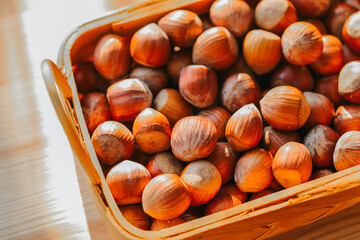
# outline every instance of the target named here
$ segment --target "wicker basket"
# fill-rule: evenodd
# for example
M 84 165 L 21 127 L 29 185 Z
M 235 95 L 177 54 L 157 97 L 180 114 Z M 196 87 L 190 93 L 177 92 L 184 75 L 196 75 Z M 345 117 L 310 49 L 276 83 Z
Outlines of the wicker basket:
M 171 10 L 182 8 L 191 10 L 201 14 L 207 12 L 212 1 L 208 0 L 155 0 L 128 6 L 99 19 L 87 23 L 77 28 L 67 36 L 60 49 L 57 62 L 57 66 L 49 60 L 43 60 L 42 69 L 47 88 L 55 109 L 67 135 L 72 148 L 87 174 L 95 202 L 106 226 L 113 238 L 118 239 L 227 239 L 263 239 L 315 221 L 319 219 L 342 210 L 360 202 L 360 165 L 295 187 L 290 188 L 215 214 L 198 219 L 170 228 L 155 232 L 141 230 L 133 226 L 125 220 L 118 208 L 109 190 L 91 142 L 83 116 L 72 72 L 72 65 L 91 56 L 96 42 L 100 36 L 110 32 L 125 36 L 133 33 L 143 25 L 157 20 Z

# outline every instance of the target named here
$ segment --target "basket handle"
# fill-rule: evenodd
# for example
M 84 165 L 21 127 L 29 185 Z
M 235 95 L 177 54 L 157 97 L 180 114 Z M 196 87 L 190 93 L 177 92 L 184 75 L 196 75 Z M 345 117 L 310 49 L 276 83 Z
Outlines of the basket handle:
M 75 130 L 74 126 L 67 117 L 60 99 L 59 93 L 56 87 L 57 86 L 64 97 L 68 98 L 72 98 L 72 92 L 70 87 L 67 81 L 55 63 L 48 59 L 42 60 L 41 67 L 42 73 L 47 90 L 52 103 L 57 115 L 70 143 L 71 147 L 73 151 L 77 156 L 80 162 L 91 182 L 96 185 L 100 184 L 100 177 L 89 156 L 86 150 L 85 150 L 76 130 Z

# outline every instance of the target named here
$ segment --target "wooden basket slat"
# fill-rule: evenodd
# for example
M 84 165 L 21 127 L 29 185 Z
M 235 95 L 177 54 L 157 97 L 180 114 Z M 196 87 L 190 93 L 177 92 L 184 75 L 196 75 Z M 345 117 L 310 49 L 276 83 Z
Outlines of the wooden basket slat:
M 306 224 L 360 202 L 360 198 L 356 197 L 360 190 L 360 166 L 345 170 L 320 179 L 272 194 L 225 211 L 157 232 L 150 232 L 137 229 L 124 219 L 110 193 L 89 137 L 81 109 L 72 72 L 72 64 L 82 61 L 91 60 L 91 53 L 98 38 L 105 33 L 114 32 L 125 35 L 130 34 L 143 25 L 155 20 L 175 8 L 185 7 L 197 12 L 203 12 L 207 10 L 211 1 L 191 0 L 184 1 L 176 0 L 156 0 L 145 4 L 143 3 L 124 8 L 109 15 L 85 24 L 74 30 L 64 41 L 58 56 L 58 63 L 67 79 L 72 90 L 73 100 L 73 110 L 69 108 L 70 104 L 63 98 L 63 105 L 75 127 L 80 130 L 79 137 L 101 179 L 101 185 L 92 185 L 94 197 L 99 211 L 112 235 L 117 238 L 125 237 L 129 239 L 160 239 L 164 238 L 175 239 L 216 239 L 229 237 L 256 238 L 261 239 L 275 235 L 301 225 Z M 106 203 L 100 195 L 99 191 L 105 195 Z

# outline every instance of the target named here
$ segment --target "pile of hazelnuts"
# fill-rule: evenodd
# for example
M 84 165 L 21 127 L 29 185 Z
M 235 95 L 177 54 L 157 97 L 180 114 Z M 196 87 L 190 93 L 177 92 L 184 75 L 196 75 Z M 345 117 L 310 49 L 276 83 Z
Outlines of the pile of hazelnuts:
M 103 168 L 109 188 L 124 217 L 138 228 L 146 230 L 159 230 L 234 207 L 248 201 L 328 175 L 360 164 L 360 1 L 300 0 L 265 0 L 259 1 L 217 0 L 212 3 L 208 15 L 200 16 L 189 10 L 176 10 L 168 13 L 157 22 L 142 27 L 131 36 L 121 36 L 111 33 L 99 37 L 90 60 L 74 66 L 74 75 L 84 116 L 95 152 Z

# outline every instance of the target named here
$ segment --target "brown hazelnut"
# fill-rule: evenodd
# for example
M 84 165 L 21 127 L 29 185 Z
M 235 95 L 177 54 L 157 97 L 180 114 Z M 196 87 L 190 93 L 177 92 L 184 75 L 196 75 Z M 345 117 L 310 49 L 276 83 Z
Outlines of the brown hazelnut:
M 243 106 L 247 104 L 253 103 L 257 106 L 260 99 L 261 91 L 259 85 L 253 80 L 251 76 L 245 73 L 239 73 L 230 76 L 226 80 L 223 85 L 221 93 L 221 101 L 222 105 L 232 112 L 235 112 Z
M 217 196 L 213 199 L 207 204 L 205 212 L 205 216 L 209 215 L 232 208 L 241 204 L 243 203 L 240 200 L 233 196 L 227 195 L 220 195 L 222 196 Z
M 334 106 L 338 106 L 343 104 L 345 103 L 345 99 L 340 96 L 338 90 L 338 75 L 333 75 L 329 76 L 318 79 L 315 82 L 315 92 L 319 93 L 327 97 L 334 105 Z
M 255 20 L 257 25 L 261 28 L 279 35 L 281 35 L 286 28 L 291 24 L 298 21 L 297 13 L 295 8 L 291 2 L 287 0 L 274 0 L 268 1 L 262 0 L 264 1 L 260 1 L 255 10 Z
M 176 10 L 169 13 L 160 19 L 158 23 L 159 27 L 169 36 L 170 40 L 175 46 L 179 46 L 181 48 L 187 48 L 192 46 L 196 39 L 203 31 L 202 24 L 201 20 L 196 13 L 186 10 Z
M 343 44 L 344 63 L 343 63 L 344 65 L 352 61 L 360 61 L 360 54 L 357 54 L 352 51 L 346 44 Z
M 133 59 L 138 63 L 145 66 L 152 67 L 159 67 L 165 65 L 168 61 L 170 54 L 170 44 L 169 39 L 165 32 L 157 25 L 154 23 L 150 23 L 139 30 L 133 35 L 130 44 L 130 53 Z
M 193 48 L 192 57 L 194 64 L 201 64 L 216 70 L 223 70 L 230 67 L 236 60 L 239 54 L 238 49 L 238 45 L 236 39 L 226 28 L 222 27 L 213 27 L 203 32 L 197 39 L 194 44 Z
M 215 125 L 217 130 L 218 140 L 221 140 L 225 138 L 225 131 L 226 125 L 231 115 L 228 111 L 223 108 L 219 107 L 213 107 L 202 110 L 196 115 L 202 117 L 203 117 L 209 120 Z
M 161 174 L 171 173 L 180 176 L 182 171 L 184 168 L 183 162 L 175 158 L 176 157 L 172 154 L 167 152 L 161 152 L 163 153 L 158 153 L 152 156 L 146 166 L 152 177 L 153 178 Z
M 347 18 L 352 14 L 358 10 L 354 7 L 348 4 L 341 2 L 339 2 L 330 9 L 326 16 L 326 22 L 325 20 L 328 30 L 329 28 L 330 33 L 334 35 L 341 40 L 343 40 L 342 31 L 343 26 Z
M 279 130 L 270 126 L 268 126 L 264 128 L 263 133 L 263 138 L 265 149 L 267 150 L 274 156 L 280 147 L 289 142 L 301 142 L 301 138 L 299 134 L 295 131 L 285 131 Z
M 335 149 L 333 157 L 334 164 L 337 171 L 340 171 L 360 164 L 360 132 L 358 131 L 349 131 L 342 135 L 339 139 L 335 147 Z
M 360 11 L 357 11 L 348 17 L 343 26 L 342 33 L 344 41 L 353 51 L 359 54 L 360 54 L 360 38 L 359 34 L 360 28 Z
M 360 131 L 360 106 L 358 105 L 344 105 L 339 107 L 336 111 L 334 119 L 334 125 L 337 132 L 341 135 L 349 131 Z
M 204 158 L 208 156 L 212 153 L 216 146 L 217 138 L 216 127 L 211 121 L 206 119 L 202 117 L 194 116 L 189 116 L 191 117 L 186 117 L 178 121 L 175 125 L 172 131 L 171 140 L 171 146 L 173 154 L 179 159 L 183 161 L 188 162 L 198 159 Z
M 232 115 L 227 124 L 225 132 L 225 135 L 232 149 L 236 151 L 242 151 L 250 149 L 257 146 L 261 139 L 262 135 L 263 127 L 261 115 L 259 111 L 254 104 L 249 104 L 242 107 Z
M 243 43 L 243 51 L 244 57 L 246 61 L 249 66 L 256 74 L 261 75 L 269 72 L 273 70 L 280 61 L 282 57 L 281 45 L 281 41 L 280 37 L 273 33 L 263 30 L 256 29 L 249 32 L 246 36 Z
M 123 80 L 112 85 L 107 89 L 107 96 L 109 103 L 113 120 L 121 122 L 132 122 L 141 111 L 148 107 L 150 107 L 153 97 L 147 85 L 138 79 L 131 78 L 129 79 Z
M 166 220 L 162 220 L 154 219 L 151 225 L 151 230 L 154 231 L 160 231 L 160 230 L 175 226 L 186 222 L 185 221 L 182 217 L 177 217 L 175 218 Z
M 84 94 L 97 91 L 99 90 L 97 85 L 98 77 L 93 64 L 91 63 L 83 63 L 85 64 L 75 65 L 73 66 L 73 70 L 74 78 L 76 85 L 77 91 Z
M 132 70 L 129 75 L 129 78 L 136 78 L 143 81 L 149 88 L 154 97 L 157 93 L 167 85 L 168 79 L 167 81 L 167 76 L 165 70 L 161 68 L 150 68 L 142 66 L 138 66 L 133 69 Z
M 322 16 L 329 9 L 330 5 L 330 0 L 289 0 L 292 2 L 296 9 L 299 16 L 304 17 L 312 17 L 317 18 Z
M 170 78 L 172 82 L 175 86 L 178 86 L 181 69 L 187 66 L 192 64 L 192 54 L 190 50 L 181 50 L 171 54 L 170 58 L 166 66 L 167 73 Z
M 306 66 L 297 66 L 284 62 L 284 63 L 278 66 L 273 72 L 271 77 L 270 84 L 272 88 L 279 86 L 283 86 L 286 85 L 295 87 L 302 91 L 311 91 L 313 87 L 314 83 L 313 77 L 312 76 L 310 72 Z
M 283 53 L 287 61 L 295 65 L 305 65 L 310 64 L 314 62 L 319 59 L 322 53 L 323 47 L 322 35 L 317 28 L 313 25 L 309 23 L 305 22 L 297 22 L 290 25 L 284 32 L 282 36 L 281 41 Z
M 321 34 L 328 34 L 327 31 L 327 30 L 323 22 L 319 19 L 308 19 L 304 20 L 304 21 L 309 23 L 313 25 L 318 29 Z
M 130 205 L 120 205 L 119 208 L 122 214 L 126 220 L 136 227 L 143 230 L 150 230 L 150 226 L 151 222 L 150 217 L 143 211 L 142 206 L 141 204 L 134 204 Z
M 272 126 L 280 130 L 295 130 L 303 126 L 306 122 L 310 114 L 311 110 L 310 106 L 306 99 L 304 94 L 296 88 L 288 86 L 280 86 L 270 90 L 260 101 L 261 113 L 265 120 Z
M 338 82 L 338 88 L 339 94 L 347 100 L 354 103 L 360 104 L 360 80 L 359 82 L 360 76 L 360 61 L 352 61 L 344 66 L 341 70 L 339 75 Z
M 333 154 L 335 147 L 336 143 L 340 136 L 332 129 L 328 126 L 319 124 L 312 128 L 307 134 L 304 138 L 304 144 L 308 149 L 310 153 L 314 167 L 319 168 L 333 168 Z
M 81 106 L 84 117 L 89 134 L 91 135 L 98 125 L 102 123 L 111 119 L 111 114 L 108 102 L 105 94 L 97 92 L 93 92 L 85 95 L 81 100 Z
M 209 12 L 210 18 L 212 22 L 217 26 L 222 26 L 228 29 L 238 37 L 243 36 L 247 31 L 251 23 L 251 11 L 249 5 L 245 1 L 233 0 L 216 0 L 212 5 Z
M 218 81 L 216 73 L 208 67 L 201 65 L 189 65 L 181 70 L 180 74 L 179 83 L 179 88 L 180 92 L 184 99 L 193 105 L 197 107 L 202 108 L 207 107 L 213 104 L 216 98 L 218 89 Z
M 96 69 L 102 76 L 109 80 L 113 80 L 122 76 L 126 74 L 129 70 L 131 61 L 130 57 L 129 46 L 129 39 L 126 37 L 122 37 L 112 34 L 105 34 L 98 42 L 94 50 L 93 58 L 93 62 Z

